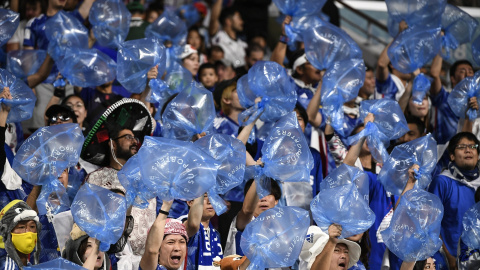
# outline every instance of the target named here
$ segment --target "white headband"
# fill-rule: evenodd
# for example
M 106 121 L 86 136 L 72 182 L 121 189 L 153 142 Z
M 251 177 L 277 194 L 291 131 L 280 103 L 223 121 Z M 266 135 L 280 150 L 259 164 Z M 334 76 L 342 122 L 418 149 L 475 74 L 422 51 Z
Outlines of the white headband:
M 298 67 L 308 62 L 307 57 L 306 59 L 306 54 L 304 54 L 298 58 L 294 61 L 293 68 L 293 72 L 295 72 L 297 67 Z

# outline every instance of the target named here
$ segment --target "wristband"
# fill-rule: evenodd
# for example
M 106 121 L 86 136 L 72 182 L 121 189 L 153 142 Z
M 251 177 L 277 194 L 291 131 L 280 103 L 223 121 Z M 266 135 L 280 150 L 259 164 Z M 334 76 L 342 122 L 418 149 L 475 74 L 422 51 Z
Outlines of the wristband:
M 279 39 L 279 42 L 286 44 L 288 43 L 289 39 L 287 36 L 283 35 L 281 35 Z
M 159 214 L 163 214 L 168 217 L 169 213 L 170 212 L 164 211 L 160 209 L 159 212 Z
M 55 86 L 53 95 L 60 98 L 64 98 L 65 96 L 65 87 L 56 87 Z

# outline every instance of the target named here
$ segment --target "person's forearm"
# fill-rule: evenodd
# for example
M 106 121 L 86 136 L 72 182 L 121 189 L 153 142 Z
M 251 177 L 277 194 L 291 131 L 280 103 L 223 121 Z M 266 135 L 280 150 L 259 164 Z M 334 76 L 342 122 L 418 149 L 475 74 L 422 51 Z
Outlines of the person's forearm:
M 37 72 L 27 77 L 27 81 L 28 85 L 31 89 L 35 87 L 46 79 L 49 75 L 53 67 L 54 63 L 53 59 L 47 54 L 47 56 Z
M 376 75 L 376 79 L 382 82 L 387 80 L 389 73 L 388 66 L 390 62 L 387 51 L 391 43 L 389 43 L 384 49 L 381 53 L 379 57 L 377 62 Z
M 443 59 L 442 59 L 441 55 L 436 55 L 432 61 L 431 67 L 430 70 L 430 74 L 433 79 L 430 89 L 430 94 L 434 96 L 438 94 L 441 90 L 442 86 L 441 78 L 440 78 Z
M 256 183 L 257 182 L 253 181 L 245 197 L 242 208 L 238 214 L 237 217 L 236 223 L 236 227 L 238 230 L 243 231 L 248 223 L 252 220 L 253 214 L 257 205 L 259 198 L 256 189 Z
M 351 166 L 355 166 L 355 162 L 358 158 L 360 154 L 362 148 L 366 138 L 364 137 L 363 137 L 354 145 L 349 149 L 347 154 L 343 162 L 343 163 Z
M 283 66 L 283 64 L 287 49 L 287 44 L 281 42 L 277 42 L 277 44 L 272 52 L 270 60 L 279 64 Z
M 189 237 L 193 237 L 198 231 L 199 230 L 202 217 L 203 213 L 204 195 L 201 195 L 201 196 L 193 200 L 193 203 L 189 210 L 187 221 L 185 223 L 186 230 Z
M 322 117 L 320 113 L 319 114 L 319 110 L 321 95 L 322 81 L 320 81 L 314 94 L 307 107 L 307 114 L 309 119 L 309 123 L 313 126 L 315 127 L 319 127 L 320 126 L 322 121 Z
M 326 244 L 321 253 L 316 257 L 314 262 L 312 265 L 311 269 L 320 270 L 329 270 L 332 258 L 336 245 L 333 241 L 329 239 Z

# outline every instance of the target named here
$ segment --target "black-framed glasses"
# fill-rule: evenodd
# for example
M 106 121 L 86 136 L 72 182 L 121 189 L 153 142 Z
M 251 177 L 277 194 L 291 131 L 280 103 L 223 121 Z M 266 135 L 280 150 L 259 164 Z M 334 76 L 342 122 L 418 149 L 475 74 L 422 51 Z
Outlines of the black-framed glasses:
M 464 150 L 468 148 L 469 149 L 473 149 L 471 150 L 478 149 L 479 144 L 478 146 L 478 144 L 459 144 L 455 146 L 455 149 Z
M 58 122 L 59 121 L 66 122 L 64 121 L 69 121 L 71 119 L 70 116 L 66 115 L 67 114 L 63 114 L 61 115 L 53 116 L 49 118 L 49 122 L 50 124 L 54 124 Z
M 126 135 L 123 135 L 113 139 L 111 140 L 117 140 L 122 138 L 126 138 L 127 140 L 134 141 L 138 144 L 140 142 L 138 138 L 133 135 L 129 134 L 124 134 Z

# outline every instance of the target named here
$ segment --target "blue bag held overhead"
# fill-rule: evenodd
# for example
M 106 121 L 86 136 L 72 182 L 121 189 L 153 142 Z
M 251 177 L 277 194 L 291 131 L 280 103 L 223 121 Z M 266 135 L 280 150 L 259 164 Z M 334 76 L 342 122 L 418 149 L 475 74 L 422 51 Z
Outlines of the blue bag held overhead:
M 322 78 L 322 89 L 321 102 L 324 114 L 331 118 L 331 124 L 335 131 L 342 136 L 349 135 L 344 133 L 344 119 L 343 104 L 357 97 L 359 89 L 363 86 L 365 77 L 365 67 L 363 59 L 346 59 L 335 63 L 330 69 L 328 69 Z
M 411 166 L 416 164 L 420 167 L 415 176 L 419 189 L 426 189 L 431 181 L 431 174 L 435 167 L 437 159 L 437 143 L 431 134 L 427 134 L 427 135 L 406 143 L 396 146 L 391 153 L 389 157 L 385 162 L 377 178 L 388 192 L 400 196 L 409 178 L 408 171 Z
M 10 107 L 10 111 L 7 117 L 7 123 L 20 122 L 31 118 L 32 116 L 36 100 L 36 97 L 31 88 L 28 87 L 22 80 L 18 79 L 7 71 L 0 68 L 0 92 L 3 92 L 3 87 L 9 87 L 12 99 L 0 99 L 0 103 L 2 103 Z
M 200 14 L 196 7 L 192 4 L 187 4 L 189 5 L 184 5 L 180 6 L 177 10 L 177 15 L 185 20 L 186 24 L 187 24 L 187 28 L 189 28 L 194 25 L 199 21 L 202 19 Z
M 480 34 L 472 43 L 471 45 L 472 53 L 473 60 L 474 60 L 476 64 L 480 66 Z
M 275 4 L 282 13 L 293 17 L 318 14 L 327 1 L 325 0 L 312 1 L 310 0 L 272 0 Z
M 307 15 L 305 16 L 297 16 L 293 17 L 290 24 L 285 25 L 285 31 L 288 38 L 288 44 L 290 48 L 295 48 L 295 42 L 299 41 L 303 43 L 303 32 L 310 28 L 313 28 L 319 25 L 324 25 L 325 21 L 318 17 L 314 15 Z
M 446 1 L 447 0 L 385 0 L 389 16 L 394 22 L 398 23 L 403 20 L 410 26 L 426 26 L 424 25 L 438 26 L 440 23 L 440 18 L 445 9 Z M 397 36 L 394 32 L 392 36 Z
M 473 77 L 466 77 L 455 86 L 448 97 L 447 101 L 450 107 L 457 117 L 464 118 L 467 113 L 468 118 L 472 120 L 477 119 L 478 115 L 477 111 L 472 109 L 468 109 L 468 100 L 473 97 L 477 97 L 477 102 L 480 107 L 480 71 L 477 71 Z
M 44 127 L 37 130 L 22 144 L 14 158 L 12 167 L 22 179 L 33 185 L 41 185 L 48 184 L 53 179 L 57 179 L 61 174 L 65 168 L 75 166 L 78 162 L 84 139 L 81 129 L 78 124 L 68 123 L 64 124 Z
M 163 124 L 162 135 L 167 138 L 169 138 L 186 141 L 191 140 L 194 135 L 205 132 L 207 135 L 213 132 L 213 122 L 215 118 L 215 110 L 212 93 L 196 82 L 192 82 L 189 88 L 185 89 L 174 98 L 167 106 L 162 117 Z
M 157 65 L 159 66 L 159 74 L 164 74 L 160 70 L 165 64 L 166 59 L 165 52 L 165 48 L 157 39 L 151 38 L 145 38 L 143 39 L 131 40 L 124 43 L 120 47 L 117 53 L 117 79 L 125 88 L 127 90 L 132 93 L 140 93 L 144 91 L 147 83 L 147 72 L 153 67 Z
M 461 239 L 469 248 L 474 249 L 480 249 L 480 202 L 478 202 L 465 212 L 463 219 L 463 230 L 461 235 Z
M 187 26 L 185 22 L 174 13 L 175 12 L 167 9 L 158 18 L 145 29 L 145 37 L 156 38 L 162 43 L 167 41 L 171 41 L 173 45 L 181 45 L 185 44 L 187 36 Z
M 181 199 L 182 200 L 192 200 L 200 196 L 209 190 L 214 187 L 217 174 L 218 163 L 206 153 L 190 142 L 181 141 L 157 137 L 152 137 L 146 136 L 143 144 L 139 151 L 136 155 L 129 159 L 122 169 L 118 172 L 118 176 L 121 183 L 127 190 L 127 201 L 128 205 L 134 204 L 139 207 L 146 206 L 144 198 L 149 199 L 153 198 L 157 196 L 163 200 Z
M 361 196 L 365 199 L 368 204 L 369 200 L 369 179 L 367 174 L 361 170 L 356 167 L 353 167 L 345 164 L 341 164 L 340 166 L 329 173 L 320 184 L 320 190 L 329 189 L 337 187 L 348 184 L 355 184 Z
M 47 54 L 45 50 L 17 50 L 8 52 L 7 57 L 7 70 L 20 79 L 26 79 L 30 75 L 36 73 L 44 61 Z
M 49 213 L 54 215 L 62 212 L 70 210 L 70 199 L 66 189 L 60 181 L 56 179 L 52 179 L 50 182 L 42 186 L 42 189 L 36 201 L 38 209 L 38 213 L 41 215 L 45 215 Z
M 446 52 L 445 58 L 449 58 L 450 50 L 454 50 L 460 45 L 471 41 L 478 27 L 478 21 L 467 13 L 455 6 L 450 4 L 447 4 L 444 12 L 441 18 L 441 26 L 444 32 L 444 36 L 442 38 L 442 46 L 445 48 Z
M 440 237 L 440 231 L 444 208 L 441 201 L 436 195 L 420 189 L 414 189 L 406 192 L 401 198 L 400 202 L 393 214 L 392 219 L 388 228 L 381 232 L 382 237 L 388 249 L 398 256 L 401 260 L 411 262 L 425 260 L 429 257 L 433 256 L 440 248 L 442 244 Z
M 0 29 L 2 29 L 0 33 L 0 47 L 1 47 L 7 43 L 11 38 L 14 34 L 18 27 L 20 22 L 20 15 L 12 10 L 0 8 Z
M 122 43 L 123 43 L 129 31 L 131 16 L 131 14 L 126 7 L 123 1 L 117 0 L 99 0 L 94 2 L 90 10 L 89 17 L 89 22 L 93 25 L 92 30 L 96 39 L 100 45 L 112 48 L 117 48 Z
M 87 269 L 73 262 L 71 262 L 63 258 L 59 257 L 50 261 L 35 265 L 22 267 L 25 270 L 62 270 L 66 269 L 71 270 L 85 270 Z
M 411 73 L 417 69 L 423 67 L 426 63 L 430 61 L 440 52 L 441 46 L 441 42 L 440 27 L 430 27 L 430 28 L 423 26 L 415 26 L 407 28 L 396 37 L 388 49 L 387 53 L 394 68 L 405 74 Z
M 247 269 L 252 270 L 268 268 L 285 267 L 289 267 L 293 265 L 298 258 L 310 224 L 310 215 L 307 211 L 297 207 L 275 207 L 265 211 L 247 225 L 241 236 L 240 246 L 244 253 L 251 262 Z
M 412 90 L 412 94 L 413 102 L 420 105 L 423 103 L 424 98 L 429 90 L 430 90 L 431 84 L 430 80 L 422 73 L 420 73 L 420 74 L 416 76 L 413 82 Z
M 224 134 L 213 134 L 199 139 L 193 143 L 195 145 L 206 152 L 220 164 L 217 171 L 216 185 L 207 193 L 217 215 L 224 213 L 227 209 L 225 202 L 218 195 L 226 193 L 243 182 L 245 172 L 246 154 L 245 145 L 239 140 L 231 136 Z

